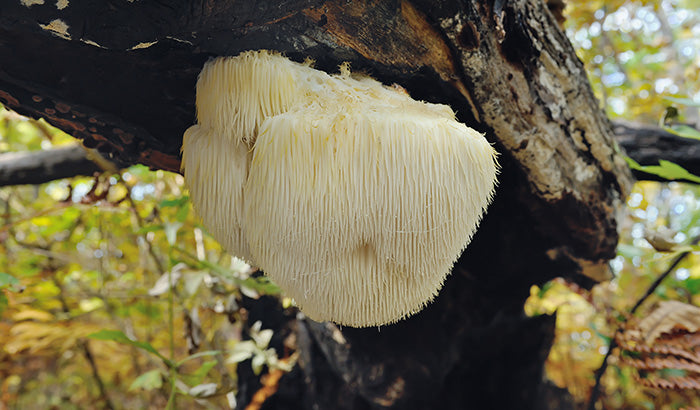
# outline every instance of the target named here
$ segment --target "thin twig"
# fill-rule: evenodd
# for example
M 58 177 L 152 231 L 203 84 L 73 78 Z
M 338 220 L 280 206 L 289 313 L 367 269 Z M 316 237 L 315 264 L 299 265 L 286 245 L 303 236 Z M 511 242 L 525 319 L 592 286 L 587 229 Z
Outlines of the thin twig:
M 595 383 L 592 389 L 587 408 L 589 410 L 594 410 L 595 406 L 600 394 L 600 388 L 602 377 L 607 369 L 608 365 L 608 360 L 614 350 L 617 346 L 616 336 L 620 333 L 622 328 L 627 321 L 626 317 L 618 327 L 613 335 L 607 352 L 600 367 L 595 373 Z M 630 311 L 631 317 L 640 307 L 655 291 L 659 286 L 692 251 L 684 251 L 679 254 L 662 274 L 650 285 L 646 291 L 637 301 Z M 700 235 L 691 241 L 691 245 L 697 245 L 700 241 Z
M 169 359 L 175 363 L 174 317 L 174 295 L 175 291 L 172 279 L 172 270 L 170 267 L 167 272 L 169 285 L 168 298 L 168 320 L 169 342 Z M 142 217 L 138 214 L 138 209 L 134 200 L 133 201 L 131 186 L 122 179 L 120 180 L 127 191 L 125 198 L 129 203 L 132 211 L 137 221 L 137 225 L 141 230 L 146 224 Z M 176 409 L 176 391 L 177 369 L 171 366 L 169 370 L 169 376 L 171 387 L 171 391 L 166 405 L 166 409 Z M 151 242 L 144 238 L 148 251 L 161 275 L 165 270 L 163 264 L 157 255 Z
M 169 285 L 168 290 L 168 319 L 169 341 L 169 357 L 171 361 L 175 362 L 175 352 L 174 329 L 174 286 L 172 278 L 172 267 L 168 271 L 168 281 Z M 166 407 L 169 409 L 176 409 L 176 382 L 177 370 L 173 365 L 169 372 L 171 384 L 171 393 Z M 170 251 L 172 254 L 172 249 Z
M 87 342 L 81 339 L 78 343 L 82 350 L 84 355 L 90 366 L 93 374 L 93 377 L 97 383 L 100 394 L 105 403 L 105 408 L 111 410 L 115 409 L 108 395 L 107 390 L 97 368 L 96 362 L 91 351 Z
M 104 401 L 106 410 L 113 410 L 114 407 L 108 395 L 107 390 L 100 375 L 93 355 L 87 343 L 82 340 L 78 340 L 77 344 L 90 366 L 93 377 L 99 389 L 101 399 Z M 58 295 L 58 299 L 62 307 L 62 311 L 66 314 L 70 314 L 70 309 L 64 295 L 64 290 L 62 285 L 55 274 L 55 270 L 54 263 L 56 259 L 50 250 L 51 244 L 34 245 L 17 241 L 20 246 L 26 247 L 38 250 L 42 250 L 47 253 L 48 262 L 49 266 L 54 273 L 51 276 L 52 281 L 59 291 Z M 9 223 L 6 228 L 15 239 L 17 236 L 14 231 L 15 223 Z M 78 218 L 69 230 L 69 238 L 82 220 Z
M 135 202 L 132 197 L 132 191 L 131 187 L 128 183 L 124 182 L 122 177 L 121 181 L 122 185 L 126 188 L 127 192 L 125 198 L 129 202 L 132 213 L 135 217 L 139 228 L 143 228 L 146 224 L 145 222 L 138 212 L 138 209 Z M 144 238 L 148 252 L 155 264 L 158 270 L 159 274 L 162 274 L 164 271 L 163 265 L 152 246 L 151 242 Z
M 13 228 L 21 223 L 26 222 L 39 217 L 44 216 L 69 207 L 74 206 L 74 203 L 63 202 L 57 204 L 51 208 L 47 208 L 30 215 L 21 217 L 15 219 L 11 222 L 7 222 L 2 226 L 0 228 L 0 232 L 11 231 Z M 9 221 L 10 216 L 9 212 L 8 212 L 2 217 Z

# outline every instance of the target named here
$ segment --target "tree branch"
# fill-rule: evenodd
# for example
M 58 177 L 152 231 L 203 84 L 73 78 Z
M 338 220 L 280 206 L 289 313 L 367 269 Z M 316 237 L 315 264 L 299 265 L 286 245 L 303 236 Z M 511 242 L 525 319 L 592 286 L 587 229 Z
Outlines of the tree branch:
M 89 156 L 85 148 L 77 145 L 47 150 L 0 154 L 0 186 L 28 184 L 40 184 L 57 179 L 82 175 L 88 176 L 103 170 Z
M 332 73 L 346 60 L 355 71 L 366 72 L 386 84 L 398 83 L 416 99 L 453 106 L 459 120 L 485 134 L 496 146 L 502 168 L 497 194 L 472 242 L 456 264 L 439 297 L 422 312 L 398 324 L 377 329 L 342 329 L 342 336 L 349 343 L 348 360 L 359 367 L 343 374 L 339 356 L 321 354 L 315 343 L 302 357 L 311 358 L 314 366 L 300 367 L 292 383 L 290 407 L 346 408 L 393 403 L 395 408 L 462 408 L 468 400 L 472 407 L 533 408 L 542 375 L 543 354 L 552 331 L 528 319 L 519 334 L 533 334 L 533 342 L 525 344 L 510 333 L 474 333 L 503 317 L 517 322 L 533 283 L 541 283 L 563 273 L 604 273 L 617 243 L 616 216 L 630 187 L 630 171 L 613 147 L 614 137 L 608 120 L 600 110 L 587 81 L 583 65 L 542 1 L 514 0 L 504 2 L 412 0 L 393 1 L 291 0 L 276 2 L 208 0 L 156 2 L 73 2 L 59 10 L 53 2 L 0 2 L 0 102 L 19 113 L 44 119 L 104 152 L 110 152 L 127 163 L 142 163 L 155 168 L 178 171 L 183 131 L 195 121 L 195 83 L 204 62 L 213 55 L 234 55 L 250 49 L 274 49 L 297 61 L 314 58 L 316 68 Z M 239 377 L 239 404 L 245 407 L 255 374 Z M 251 321 L 259 308 L 266 327 L 274 327 L 259 301 L 247 311 Z M 318 389 L 307 384 L 306 369 L 311 369 L 323 380 Z
M 666 131 L 658 126 L 619 120 L 613 122 L 613 129 L 618 143 L 625 150 L 627 155 L 642 165 L 658 165 L 659 160 L 666 160 L 677 164 L 696 175 L 700 175 L 700 141 L 692 139 L 680 137 Z M 639 180 L 647 180 L 668 181 L 653 175 L 638 171 L 633 171 L 635 177 Z
M 40 151 L 0 154 L 0 186 L 27 184 L 39 184 L 62 178 L 84 175 L 91 175 L 102 170 L 89 156 L 90 151 L 77 146 Z M 676 136 L 655 125 L 619 120 L 612 122 L 616 140 L 628 156 L 642 165 L 657 165 L 659 160 L 666 160 L 676 163 L 695 175 L 700 175 L 700 141 Z M 655 175 L 633 170 L 634 176 L 639 180 L 668 181 Z

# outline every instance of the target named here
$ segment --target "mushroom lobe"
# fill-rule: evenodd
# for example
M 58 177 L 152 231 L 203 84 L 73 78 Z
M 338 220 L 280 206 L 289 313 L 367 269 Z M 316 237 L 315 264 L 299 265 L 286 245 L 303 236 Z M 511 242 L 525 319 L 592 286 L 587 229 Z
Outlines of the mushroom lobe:
M 331 75 L 266 51 L 255 51 L 208 62 L 200 75 L 197 88 L 198 123 L 186 131 L 183 146 L 183 167 L 193 204 L 205 225 L 227 250 L 264 270 L 310 318 L 359 327 L 393 323 L 420 310 L 436 296 L 452 266 L 470 240 L 492 197 L 498 170 L 495 151 L 481 134 L 455 120 L 453 111 L 447 106 L 416 101 L 397 89 L 388 87 L 368 77 L 359 77 L 342 66 L 340 74 Z

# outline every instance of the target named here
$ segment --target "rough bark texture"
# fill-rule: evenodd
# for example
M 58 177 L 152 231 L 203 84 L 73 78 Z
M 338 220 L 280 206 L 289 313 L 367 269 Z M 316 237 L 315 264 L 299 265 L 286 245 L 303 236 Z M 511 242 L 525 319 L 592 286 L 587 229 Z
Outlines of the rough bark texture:
M 417 99 L 450 104 L 464 123 L 485 133 L 499 151 L 502 168 L 497 196 L 471 245 L 465 251 L 436 301 L 411 319 L 379 329 L 341 329 L 292 315 L 270 302 L 248 303 L 251 323 L 258 319 L 281 335 L 294 334 L 302 357 L 294 371 L 283 378 L 277 395 L 270 398 L 266 408 L 546 408 L 541 369 L 553 336 L 554 317 L 525 318 L 521 309 L 532 285 L 562 275 L 588 282 L 604 278 L 617 241 L 616 214 L 629 187 L 630 173 L 614 149 L 612 128 L 594 100 L 581 62 L 542 1 L 394 1 L 294 0 L 274 2 L 215 0 L 155 2 L 72 2 L 60 10 L 53 1 L 26 7 L 18 0 L 7 0 L 0 5 L 0 102 L 23 114 L 42 118 L 124 161 L 177 171 L 182 132 L 194 121 L 194 87 L 199 69 L 209 56 L 234 55 L 246 49 L 275 49 L 298 61 L 313 57 L 317 68 L 333 72 L 344 61 L 386 83 L 399 83 Z M 239 404 L 248 403 L 258 380 L 241 365 Z

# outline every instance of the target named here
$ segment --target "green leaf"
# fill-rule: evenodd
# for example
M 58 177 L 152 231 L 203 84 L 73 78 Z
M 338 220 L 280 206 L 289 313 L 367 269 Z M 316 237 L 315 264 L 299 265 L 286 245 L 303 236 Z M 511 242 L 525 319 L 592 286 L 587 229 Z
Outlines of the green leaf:
M 266 276 L 261 276 L 257 277 L 249 277 L 242 281 L 241 286 L 245 286 L 250 288 L 254 290 L 259 293 L 269 295 L 277 295 L 281 293 L 281 289 L 273 282 Z
M 676 103 L 680 105 L 698 107 L 700 107 L 700 102 L 698 102 L 692 99 L 688 98 L 682 98 L 666 96 L 665 95 L 664 100 L 665 100 Z
M 159 353 L 150 343 L 131 340 L 123 332 L 116 330 L 110 330 L 104 329 L 88 335 L 88 337 L 96 340 L 113 341 L 123 344 L 134 346 L 153 354 L 162 360 L 168 367 L 172 367 L 173 363 L 168 359 Z
M 629 157 L 624 157 L 631 169 L 640 171 L 659 176 L 659 177 L 670 180 L 680 180 L 678 179 L 686 180 L 697 183 L 700 183 L 700 177 L 690 173 L 682 167 L 669 161 L 664 160 L 660 160 L 658 166 L 643 166 L 638 163 Z
M 0 288 L 9 287 L 15 287 L 19 285 L 19 280 L 13 276 L 6 273 L 0 272 Z
M 676 124 L 678 125 L 665 126 L 664 130 L 673 134 L 684 138 L 695 139 L 700 140 L 700 131 L 692 127 L 686 125 L 680 124 Z
M 7 296 L 4 293 L 0 292 L 0 317 L 2 317 L 2 315 L 7 307 L 9 303 Z
M 187 264 L 197 269 L 204 270 L 208 270 L 218 276 L 231 281 L 237 284 L 239 284 L 244 281 L 239 278 L 235 277 L 233 271 L 222 266 L 208 261 L 206 259 L 200 260 L 186 250 L 177 246 L 173 246 L 173 249 L 181 253 L 192 261 Z M 179 260 L 175 260 L 175 262 L 180 262 Z M 186 263 L 183 260 L 182 263 Z
M 182 223 L 184 223 L 188 217 L 190 208 L 189 207 L 187 203 L 184 203 L 178 210 L 176 214 L 176 220 Z
M 137 164 L 128 168 L 127 171 L 138 179 L 144 179 L 148 176 L 151 171 L 150 170 L 147 166 L 141 164 Z
M 150 225 L 142 227 L 136 231 L 136 234 L 141 235 L 150 232 L 154 232 L 159 231 L 164 229 L 163 225 L 157 224 L 159 225 Z
M 672 162 L 664 160 L 660 160 L 659 163 L 665 177 L 669 179 L 685 179 L 693 182 L 700 183 L 700 176 L 697 176 L 689 172 L 684 168 Z
M 137 377 L 131 384 L 128 390 L 131 391 L 139 389 L 147 390 L 151 390 L 156 389 L 162 387 L 163 383 L 162 375 L 160 370 L 151 370 Z
M 182 207 L 183 205 L 187 205 L 187 204 L 189 200 L 189 196 L 181 196 L 183 197 L 172 199 L 164 200 L 160 202 L 160 206 L 161 208 L 170 207 Z
M 700 293 L 700 278 L 689 278 L 682 282 L 682 283 L 685 288 L 693 295 Z
M 201 383 L 207 375 L 212 368 L 217 364 L 217 360 L 210 360 L 212 361 L 207 361 L 203 363 L 200 367 L 191 374 L 187 375 L 183 375 L 183 377 L 188 384 L 193 385 L 197 385 Z

